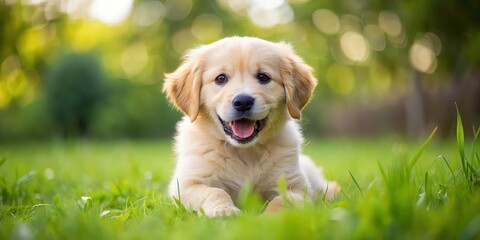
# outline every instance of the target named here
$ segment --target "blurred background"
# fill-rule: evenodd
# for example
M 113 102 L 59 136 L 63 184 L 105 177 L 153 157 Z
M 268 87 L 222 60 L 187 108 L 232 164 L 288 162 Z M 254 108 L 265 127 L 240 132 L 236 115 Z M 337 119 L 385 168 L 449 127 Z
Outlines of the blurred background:
M 458 105 L 468 134 L 472 125 L 479 126 L 480 119 L 480 1 L 474 0 L 356 0 L 220 0 L 214 1 L 168 0 L 0 0 L 0 142 L 34 141 L 43 139 L 81 137 L 104 139 L 127 138 L 172 138 L 175 122 L 182 116 L 168 104 L 161 90 L 164 73 L 172 71 L 178 66 L 185 51 L 192 47 L 212 42 L 226 36 L 239 35 L 255 36 L 273 41 L 287 41 L 293 44 L 298 52 L 314 70 L 319 82 L 314 99 L 304 112 L 307 135 L 322 137 L 338 136 L 345 137 L 397 135 L 413 138 L 425 136 L 438 126 L 440 136 L 447 137 L 454 133 L 455 113 L 455 101 Z

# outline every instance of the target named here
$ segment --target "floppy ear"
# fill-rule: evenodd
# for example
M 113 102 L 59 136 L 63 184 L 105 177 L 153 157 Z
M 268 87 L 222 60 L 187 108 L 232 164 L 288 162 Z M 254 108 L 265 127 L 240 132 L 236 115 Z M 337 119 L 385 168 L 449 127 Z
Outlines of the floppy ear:
M 297 55 L 295 53 L 290 45 L 285 43 L 279 43 L 285 50 L 286 55 L 282 61 L 282 75 L 286 96 L 287 106 L 289 113 L 294 119 L 301 119 L 301 111 L 305 105 L 309 102 L 317 82 L 316 78 L 313 75 L 313 69 L 308 65 Z
M 200 93 L 202 82 L 202 73 L 203 63 L 202 59 L 203 53 L 202 47 L 200 47 L 189 51 L 185 56 L 183 63 L 172 73 L 165 74 L 163 90 L 167 95 L 168 99 L 174 104 L 174 106 L 190 117 L 192 122 L 197 118 L 200 106 Z

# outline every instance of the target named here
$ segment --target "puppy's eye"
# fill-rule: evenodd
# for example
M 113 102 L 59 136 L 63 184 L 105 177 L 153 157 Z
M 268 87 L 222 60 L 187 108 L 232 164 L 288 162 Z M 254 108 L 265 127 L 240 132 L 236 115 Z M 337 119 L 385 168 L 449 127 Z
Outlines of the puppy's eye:
M 262 84 L 266 84 L 270 82 L 271 80 L 270 76 L 266 75 L 268 74 L 262 73 L 261 72 L 257 74 L 256 77 L 259 81 Z
M 218 75 L 215 79 L 215 83 L 218 85 L 222 85 L 226 84 L 228 80 L 226 75 L 225 74 L 222 74 Z

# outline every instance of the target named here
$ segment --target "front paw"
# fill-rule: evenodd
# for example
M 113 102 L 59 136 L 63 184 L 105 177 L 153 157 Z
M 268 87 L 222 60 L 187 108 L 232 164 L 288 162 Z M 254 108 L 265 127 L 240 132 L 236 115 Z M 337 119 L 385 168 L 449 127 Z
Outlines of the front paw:
M 265 210 L 264 209 L 264 214 L 269 214 L 278 212 L 283 206 L 283 201 L 281 197 L 275 197 L 275 198 L 268 202 L 268 204 Z
M 337 182 L 333 181 L 331 181 L 330 183 L 329 181 L 328 187 L 325 194 L 327 195 L 325 196 L 327 200 L 333 200 L 337 194 L 341 191 L 341 187 Z
M 204 209 L 204 211 L 205 215 L 209 217 L 214 217 L 229 216 L 233 216 L 238 215 L 241 211 L 236 207 L 232 205 L 221 205 L 206 209 Z

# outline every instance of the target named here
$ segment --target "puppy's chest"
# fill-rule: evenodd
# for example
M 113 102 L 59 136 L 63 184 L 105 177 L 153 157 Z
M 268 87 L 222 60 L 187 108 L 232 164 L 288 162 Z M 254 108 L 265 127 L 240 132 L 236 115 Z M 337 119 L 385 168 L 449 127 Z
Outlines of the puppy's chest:
M 276 160 L 267 154 L 237 154 L 225 158 L 225 166 L 222 170 L 217 172 L 216 176 L 218 180 L 217 184 L 221 185 L 220 187 L 226 190 L 230 194 L 234 196 L 244 187 L 248 186 L 253 188 L 253 190 L 261 193 L 264 191 L 268 191 L 275 187 L 276 183 L 276 179 L 278 179 L 280 172 L 278 169 Z

